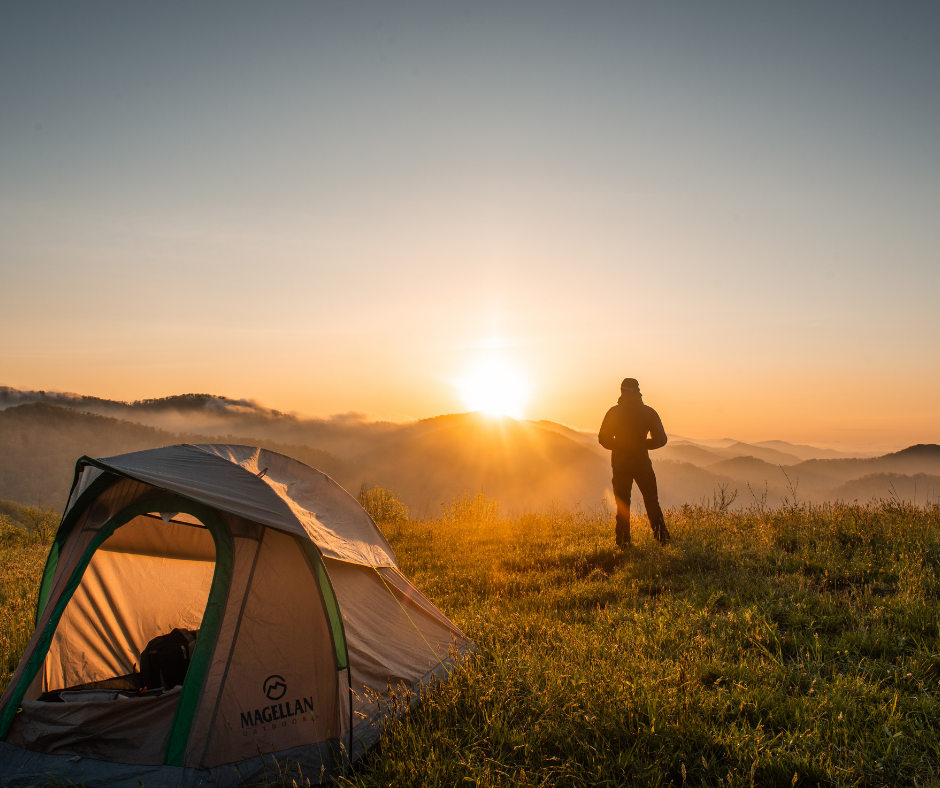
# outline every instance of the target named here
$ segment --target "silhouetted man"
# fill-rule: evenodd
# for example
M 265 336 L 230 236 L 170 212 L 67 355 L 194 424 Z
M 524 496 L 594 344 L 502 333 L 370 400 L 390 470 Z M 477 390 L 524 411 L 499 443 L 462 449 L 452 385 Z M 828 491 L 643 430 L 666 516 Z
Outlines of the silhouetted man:
M 609 410 L 605 417 L 598 436 L 601 446 L 612 451 L 613 488 L 616 501 L 616 540 L 619 548 L 631 544 L 630 527 L 630 507 L 632 487 L 634 480 L 642 494 L 654 536 L 662 544 L 666 544 L 670 539 L 659 502 L 656 479 L 648 452 L 666 445 L 667 437 L 660 418 L 654 410 L 643 403 L 637 379 L 625 378 L 621 385 L 621 395 L 617 404 Z

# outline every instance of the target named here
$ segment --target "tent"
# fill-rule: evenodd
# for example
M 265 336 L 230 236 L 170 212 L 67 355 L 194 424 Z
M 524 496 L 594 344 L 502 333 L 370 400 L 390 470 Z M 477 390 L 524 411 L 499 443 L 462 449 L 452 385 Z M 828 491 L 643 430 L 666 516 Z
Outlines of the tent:
M 188 444 L 78 462 L 72 490 L 40 583 L 35 632 L 0 702 L 0 785 L 40 784 L 53 776 L 93 786 L 228 786 L 260 778 L 274 764 L 295 763 L 314 782 L 355 761 L 377 740 L 385 720 L 405 706 L 392 700 L 419 696 L 423 687 L 446 676 L 473 644 L 401 574 L 389 543 L 357 501 L 326 475 L 283 455 L 249 446 Z M 184 676 L 176 686 L 143 687 L 142 654 L 156 638 L 176 631 L 192 633 Z

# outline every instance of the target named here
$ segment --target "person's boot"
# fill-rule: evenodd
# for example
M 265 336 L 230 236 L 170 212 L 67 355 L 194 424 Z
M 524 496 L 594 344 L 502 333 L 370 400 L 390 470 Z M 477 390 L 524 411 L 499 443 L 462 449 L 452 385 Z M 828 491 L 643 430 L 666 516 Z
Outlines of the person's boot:
M 616 520 L 616 529 L 615 534 L 617 547 L 622 548 L 629 546 L 631 543 L 629 508 L 624 507 L 621 505 L 618 509 Z M 626 508 L 625 512 L 620 510 Z
M 618 524 L 616 531 L 616 541 L 617 547 L 622 549 L 632 545 L 629 526 L 622 526 Z
M 671 541 L 671 537 L 666 526 L 664 518 L 660 517 L 656 521 L 654 532 L 655 537 L 661 545 L 668 545 Z

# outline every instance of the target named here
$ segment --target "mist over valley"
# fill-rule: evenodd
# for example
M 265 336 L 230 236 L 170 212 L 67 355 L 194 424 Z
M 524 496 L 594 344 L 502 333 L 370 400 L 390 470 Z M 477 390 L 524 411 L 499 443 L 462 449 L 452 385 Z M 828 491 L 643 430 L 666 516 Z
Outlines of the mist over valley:
M 0 498 L 61 508 L 67 496 L 75 461 L 82 455 L 103 457 L 176 443 L 232 443 L 257 445 L 292 456 L 328 474 L 354 495 L 363 485 L 389 488 L 408 506 L 412 517 L 434 516 L 457 495 L 482 493 L 498 501 L 506 512 L 531 511 L 552 504 L 589 509 L 611 500 L 609 453 L 598 444 L 596 435 L 545 420 L 531 421 L 473 413 L 450 414 L 409 422 L 370 421 L 362 414 L 346 414 L 325 419 L 306 418 L 265 407 L 254 401 L 204 394 L 190 394 L 128 403 L 94 397 L 0 387 Z M 662 505 L 672 507 L 712 501 L 721 490 L 737 496 L 731 507 L 778 506 L 785 501 L 867 501 L 892 498 L 923 503 L 940 498 L 940 446 L 920 445 L 880 456 L 862 456 L 777 440 L 749 443 L 728 439 L 699 442 L 673 434 L 665 447 L 652 453 Z

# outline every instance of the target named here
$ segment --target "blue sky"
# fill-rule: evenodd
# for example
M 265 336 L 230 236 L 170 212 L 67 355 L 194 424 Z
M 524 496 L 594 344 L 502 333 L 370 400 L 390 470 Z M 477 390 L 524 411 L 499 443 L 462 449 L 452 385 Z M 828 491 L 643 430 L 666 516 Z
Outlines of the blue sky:
M 940 439 L 937 294 L 940 273 L 940 6 L 926 3 L 636 4 L 617 3 L 355 4 L 28 3 L 0 7 L 0 384 L 129 398 L 206 390 L 318 415 L 353 410 L 391 417 L 420 417 L 463 409 L 458 383 L 464 370 L 494 355 L 521 369 L 532 385 L 526 414 L 592 429 L 610 403 L 620 377 L 635 375 L 673 433 L 884 446 Z

